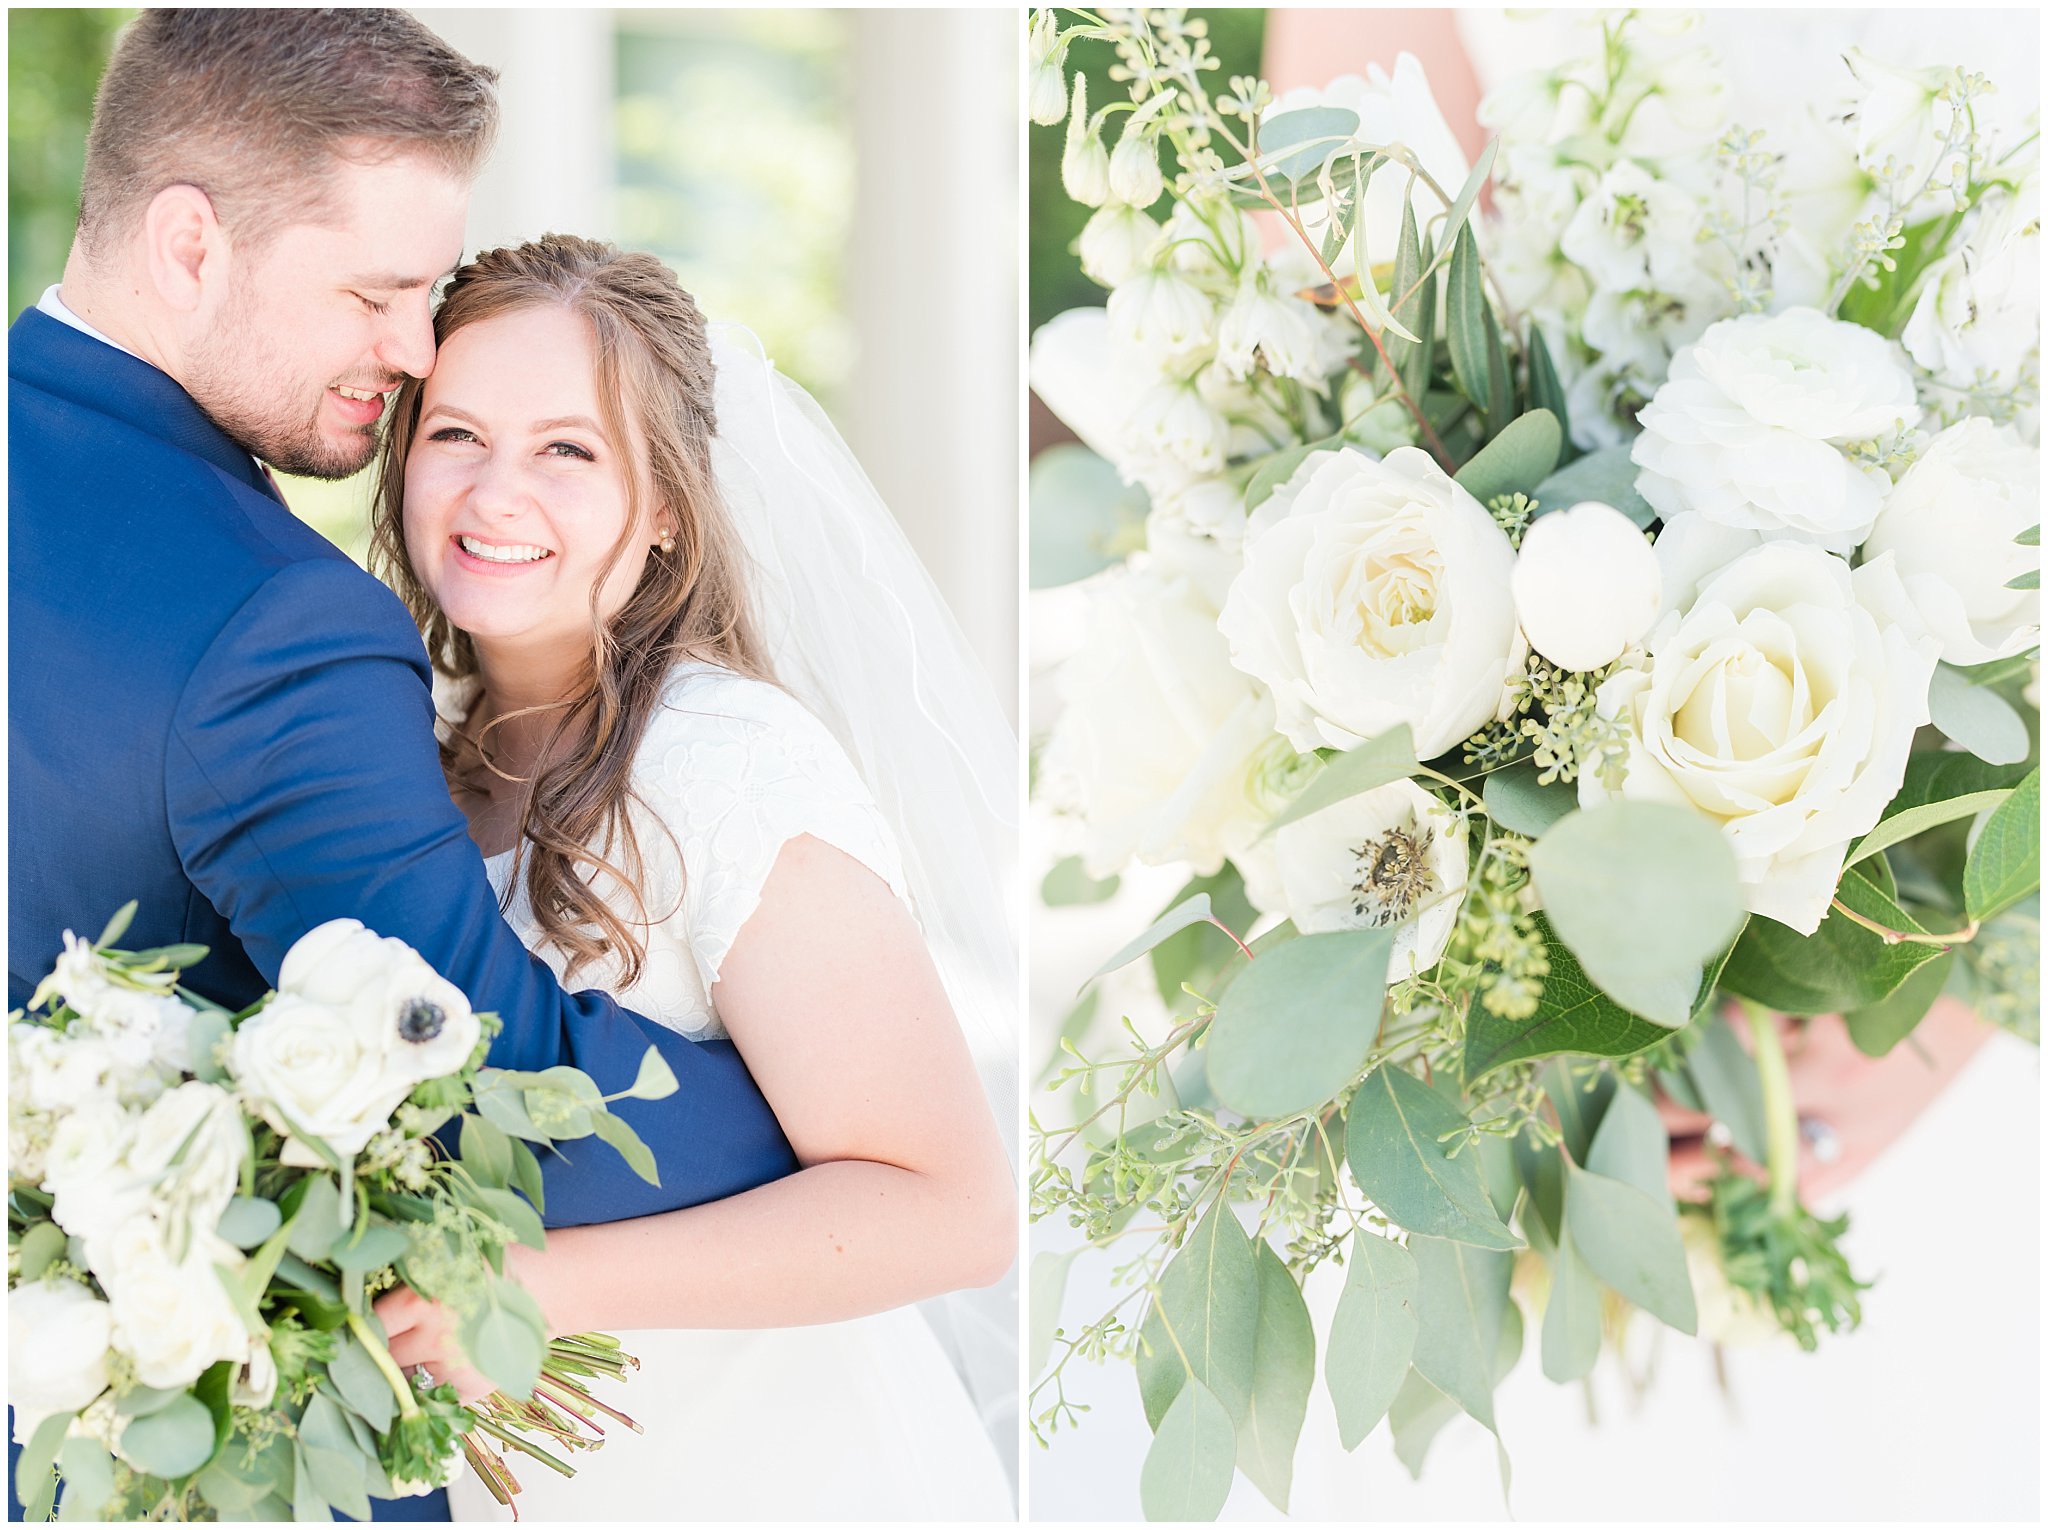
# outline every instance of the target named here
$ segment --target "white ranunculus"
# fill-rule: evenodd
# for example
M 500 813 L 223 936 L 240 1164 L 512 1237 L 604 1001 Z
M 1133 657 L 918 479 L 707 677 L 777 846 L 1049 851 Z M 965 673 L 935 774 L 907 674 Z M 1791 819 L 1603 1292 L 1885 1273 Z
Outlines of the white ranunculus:
M 116 1101 L 121 1079 L 117 1055 L 105 1040 L 86 1031 L 66 1033 L 48 1032 L 56 1042 L 40 1049 L 29 1079 L 29 1104 L 32 1109 L 51 1112 L 73 1110 L 98 1101 Z
M 1390 926 L 1395 930 L 1389 978 L 1397 981 L 1427 970 L 1440 959 L 1454 930 L 1467 884 L 1466 821 L 1407 779 L 1361 793 L 1284 826 L 1273 834 L 1278 878 L 1286 911 L 1303 933 Z
M 279 973 L 279 992 L 348 1013 L 363 1040 L 396 1060 L 396 1066 L 417 1082 L 455 1072 L 467 1062 L 481 1035 L 467 998 L 401 939 L 378 936 L 351 918 L 330 921 L 307 934 L 288 951 Z
M 1661 574 L 1652 545 L 1627 517 L 1606 504 L 1588 502 L 1537 517 L 1524 536 L 1510 583 L 1520 627 L 1534 651 L 1566 671 L 1593 671 L 1611 663 L 1647 633 L 1661 609 Z
M 2040 353 L 2040 260 L 2039 217 L 2031 193 L 2025 201 L 2008 193 L 1986 208 L 1967 242 L 1930 266 L 1901 340 L 1917 365 L 1954 387 L 1968 387 L 1981 381 L 2015 384 Z
M 1160 236 L 1160 225 L 1139 207 L 1110 203 L 1094 212 L 1078 237 L 1077 252 L 1084 273 L 1103 286 L 1114 287 L 1124 282 L 1145 265 Z
M 2040 453 L 2010 429 L 1973 416 L 1942 432 L 1900 479 L 1863 548 L 1866 558 L 1893 551 L 1908 595 L 1941 645 L 1941 659 L 1956 666 L 1980 664 L 2022 653 L 2041 641 L 2039 590 L 2009 589 L 2011 579 L 2040 569 L 2040 547 L 2021 545 L 2013 539 L 2040 521 Z
M 216 1262 L 233 1264 L 241 1256 L 216 1239 L 199 1236 L 183 1261 L 138 1259 L 126 1265 L 109 1289 L 113 1345 L 132 1360 L 137 1378 L 146 1386 L 169 1389 L 188 1387 L 210 1366 L 220 1360 L 242 1361 L 248 1355 L 251 1336 L 223 1284 Z
M 1650 634 L 1641 666 L 1622 670 L 1601 685 L 1600 712 L 1626 724 L 1630 738 L 1623 797 L 1689 805 L 1720 823 L 1734 850 L 1749 909 L 1808 935 L 1818 928 L 1834 893 L 1849 843 L 1875 825 L 1903 778 L 1913 734 L 1926 720 L 1937 643 L 1921 627 L 1888 554 L 1855 570 L 1813 545 L 1783 539 L 1754 548 L 1706 580 L 1687 609 L 1668 613 Z M 1588 806 L 1610 795 L 1595 772 L 1580 776 L 1579 799 Z
M 1127 129 L 1120 137 L 1110 156 L 1108 175 L 1111 195 L 1117 200 L 1136 208 L 1149 208 L 1164 192 L 1164 182 L 1160 166 L 1157 140 L 1149 131 Z
M 136 1133 L 137 1116 L 110 1101 L 94 1101 L 69 1112 L 59 1120 L 49 1142 L 41 1186 L 55 1197 L 51 1216 L 68 1234 L 89 1240 L 118 1225 L 147 1207 L 150 1197 L 147 1180 L 130 1169 L 127 1158 Z
M 1092 876 L 1109 876 L 1134 858 L 1151 863 L 1186 860 L 1206 875 L 1260 833 L 1305 765 L 1273 731 L 1271 700 L 1229 662 L 1204 564 L 1154 553 L 1105 578 L 1094 599 L 1086 642 L 1059 680 L 1063 706 L 1042 759 L 1048 793 L 1081 820 L 1085 830 L 1084 862 Z
M 1517 629 L 1507 589 L 1515 555 L 1505 535 L 1480 504 L 1419 449 L 1401 447 L 1380 461 L 1356 450 L 1314 453 L 1253 515 L 1246 531 L 1246 568 L 1233 585 L 1219 621 L 1235 664 L 1274 692 L 1279 730 L 1299 749 L 1347 748 L 1406 722 L 1422 759 L 1444 752 L 1494 717 L 1516 659 Z
M 1607 170 L 1565 226 L 1559 243 L 1563 253 L 1587 272 L 1599 286 L 1618 292 L 1649 290 L 1684 293 L 1702 286 L 1700 239 L 1702 209 L 1699 199 L 1688 190 L 1656 177 L 1632 160 L 1620 160 Z
M 1301 87 L 1282 94 L 1268 111 L 1268 118 L 1308 107 L 1327 107 L 1353 111 L 1360 120 L 1353 141 L 1375 147 L 1403 144 L 1447 195 L 1454 196 L 1469 175 L 1470 165 L 1435 100 L 1422 65 L 1412 54 L 1402 52 L 1390 74 L 1378 64 L 1370 65 L 1366 76 L 1342 75 L 1320 89 Z M 1384 167 L 1368 183 L 1363 213 L 1332 267 L 1340 277 L 1360 267 L 1393 260 L 1411 177 Z M 1413 188 L 1415 211 L 1420 226 L 1444 210 L 1444 204 L 1418 179 Z M 1305 210 L 1309 231 L 1319 239 L 1328 214 L 1325 204 Z M 1367 254 L 1362 263 L 1357 256 L 1361 237 Z
M 1152 269 L 1136 273 L 1112 292 L 1106 304 L 1112 336 L 1164 363 L 1186 359 L 1210 343 L 1215 306 L 1199 286 L 1167 269 Z
M 1217 362 L 1228 374 L 1240 379 L 1252 376 L 1262 363 L 1271 374 L 1321 386 L 1324 380 L 1327 349 L 1317 334 L 1323 318 L 1303 301 L 1270 293 L 1257 280 L 1245 283 L 1223 317 L 1217 333 Z
M 62 1280 L 28 1282 L 9 1291 L 8 1403 L 14 1409 L 14 1438 L 25 1443 L 46 1417 L 80 1411 L 101 1394 L 109 1384 L 110 1307 L 81 1284 Z
M 300 1132 L 316 1137 L 340 1154 L 355 1154 L 380 1130 L 420 1078 L 353 1023 L 349 1013 L 288 993 L 283 993 L 236 1030 L 229 1052 L 229 1068 L 246 1095 L 276 1130 L 294 1139 L 286 1145 L 284 1162 L 314 1167 L 320 1160 L 296 1141 Z
M 1642 470 L 1637 490 L 1667 519 L 1690 510 L 1728 526 L 1794 534 L 1846 555 L 1866 537 L 1890 485 L 1882 469 L 1853 462 L 1843 449 L 1919 420 L 1910 373 L 1894 346 L 1872 331 L 1802 308 L 1774 315 L 1747 315 L 1718 322 L 1674 358 L 1669 379 L 1641 413 L 1633 458 Z

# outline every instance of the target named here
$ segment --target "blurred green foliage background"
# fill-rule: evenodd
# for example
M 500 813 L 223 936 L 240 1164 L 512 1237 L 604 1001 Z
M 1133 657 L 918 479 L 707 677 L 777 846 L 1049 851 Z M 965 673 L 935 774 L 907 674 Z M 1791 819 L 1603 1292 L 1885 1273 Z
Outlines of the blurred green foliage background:
M 1029 125 L 1029 327 L 1033 331 L 1067 308 L 1104 304 L 1107 293 L 1082 274 L 1072 247 L 1092 211 L 1068 198 L 1061 183 L 1060 163 L 1067 127 L 1065 122 L 1049 126 Z M 1207 20 L 1212 52 L 1223 66 L 1208 77 L 1221 92 L 1233 75 L 1260 74 L 1265 30 L 1265 9 L 1197 8 L 1188 14 Z M 1091 116 L 1110 100 L 1125 99 L 1126 86 L 1110 80 L 1108 71 L 1117 60 L 1111 44 L 1086 38 L 1071 45 L 1066 58 L 1069 87 L 1075 70 L 1087 74 Z M 1072 11 L 1058 11 L 1062 29 L 1081 19 Z M 1112 143 L 1117 123 L 1110 123 Z
M 119 26 L 136 13 L 133 9 L 9 9 L 8 18 L 9 211 L 8 216 L 9 320 L 34 304 L 46 287 L 59 279 L 76 221 L 80 180 L 93 94 Z

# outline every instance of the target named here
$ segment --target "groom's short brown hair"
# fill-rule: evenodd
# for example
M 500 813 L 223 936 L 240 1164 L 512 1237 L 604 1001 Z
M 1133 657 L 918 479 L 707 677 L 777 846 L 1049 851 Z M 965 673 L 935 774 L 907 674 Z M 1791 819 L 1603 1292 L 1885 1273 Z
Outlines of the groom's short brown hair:
M 81 192 L 80 235 L 88 251 L 99 252 L 130 229 L 155 195 L 169 185 L 190 184 L 207 193 L 223 226 L 245 243 L 256 244 L 291 222 L 317 216 L 336 160 L 423 154 L 466 181 L 480 169 L 497 131 L 496 70 L 470 63 L 407 13 L 395 9 L 146 9 L 121 34 L 96 95 Z

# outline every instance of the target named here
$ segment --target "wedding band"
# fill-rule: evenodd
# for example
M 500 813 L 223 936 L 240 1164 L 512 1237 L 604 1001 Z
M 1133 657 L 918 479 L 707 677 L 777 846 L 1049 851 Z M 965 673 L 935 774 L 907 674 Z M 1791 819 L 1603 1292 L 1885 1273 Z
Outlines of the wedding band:
M 1817 1117 L 1801 1117 L 1799 1124 L 1800 1134 L 1809 1146 L 1817 1163 L 1830 1164 L 1840 1158 L 1842 1151 L 1840 1135 L 1829 1123 Z

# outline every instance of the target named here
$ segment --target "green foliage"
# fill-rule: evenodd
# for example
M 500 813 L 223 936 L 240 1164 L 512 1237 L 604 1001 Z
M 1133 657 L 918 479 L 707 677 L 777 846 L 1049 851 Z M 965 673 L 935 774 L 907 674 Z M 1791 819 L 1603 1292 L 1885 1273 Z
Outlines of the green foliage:
M 1352 1237 L 1345 1285 L 1332 1319 L 1325 1358 L 1325 1374 L 1344 1449 L 1353 1450 L 1376 1428 L 1391 1406 L 1412 1361 L 1418 1325 L 1418 1271 L 1408 1248 L 1362 1229 Z
M 1124 484 L 1110 463 L 1085 446 L 1070 442 L 1053 445 L 1032 458 L 1029 471 L 1028 490 L 1030 540 L 1029 576 L 1032 589 L 1050 588 L 1078 581 L 1113 565 L 1142 542 L 1146 497 L 1143 490 Z
M 1656 518 L 1656 513 L 1635 489 L 1638 470 L 1632 459 L 1630 445 L 1621 445 L 1593 451 L 1567 463 L 1545 477 L 1533 492 L 1541 507 L 1538 514 L 1568 509 L 1587 501 L 1606 504 L 1628 516 L 1638 527 L 1647 528 Z
M 1960 670 L 1938 664 L 1928 693 L 1932 724 L 1951 740 L 1984 761 L 1995 765 L 2014 764 L 2027 758 L 2031 742 L 2025 722 L 2011 704 L 1993 688 L 1974 684 Z
M 1417 1276 L 1418 1325 L 1413 1360 L 1414 1369 L 1479 1423 L 1498 1433 L 1491 1404 L 1495 1383 L 1493 1364 L 1508 1306 L 1513 1257 L 1507 1252 L 1433 1237 L 1412 1236 L 1409 1245 Z
M 1287 1510 L 1295 1450 L 1306 1414 L 1315 1371 L 1314 1333 L 1308 1309 L 1293 1275 L 1270 1244 L 1262 1240 L 1254 1244 L 1257 1263 L 1258 1317 L 1252 1387 L 1246 1412 L 1237 1429 L 1238 1467 L 1282 1513 Z
M 1947 951 L 1916 969 L 1891 994 L 1869 1006 L 1847 1012 L 1843 1017 L 1852 1043 L 1867 1056 L 1883 1057 L 1919 1024 L 1946 987 L 1956 961 L 1955 952 Z
M 1160 995 L 1170 1007 L 1184 1001 L 1183 984 L 1206 991 L 1224 966 L 1241 952 L 1230 931 L 1250 930 L 1258 914 L 1246 896 L 1242 876 L 1228 863 L 1213 875 L 1193 878 L 1174 898 L 1168 908 L 1178 907 L 1197 894 L 1209 898 L 1209 916 L 1154 944 L 1149 956 Z
M 1504 1067 L 1536 1059 L 1568 1054 L 1599 1057 L 1624 1057 L 1637 1054 L 1665 1040 L 1669 1030 L 1622 1008 L 1592 983 L 1569 948 L 1553 935 L 1542 915 L 1530 916 L 1541 939 L 1547 970 L 1538 1004 L 1532 1016 L 1518 1020 L 1504 1018 L 1483 1007 L 1468 1017 L 1462 1065 L 1468 1087 Z
M 1402 723 L 1386 733 L 1332 756 L 1295 799 L 1269 822 L 1265 834 L 1306 817 L 1336 803 L 1416 774 L 1420 767 L 1416 759 L 1409 725 Z
M 1362 1071 L 1374 1041 L 1393 939 L 1390 929 L 1365 929 L 1304 935 L 1250 965 L 1219 999 L 1207 1046 L 1207 1076 L 1219 1099 L 1253 1120 L 1271 1120 L 1313 1108 L 1343 1089 Z
M 1859 1293 L 1870 1286 L 1855 1276 L 1838 1244 L 1848 1227 L 1847 1215 L 1824 1221 L 1799 1206 L 1787 1214 L 1774 1209 L 1768 1188 L 1724 1165 L 1710 1183 L 1707 1211 L 1721 1248 L 1723 1266 L 1731 1284 L 1774 1311 L 1782 1327 L 1809 1351 L 1817 1347 L 1820 1329 L 1840 1332 L 1854 1329 L 1861 1321 Z
M 1925 936 L 1928 932 L 1879 887 L 1867 872 L 1871 861 L 1845 871 L 1837 891 L 1837 902 L 1812 936 L 1803 936 L 1772 919 L 1757 917 L 1748 923 L 1721 977 L 1724 988 L 1781 1013 L 1799 1015 L 1837 1013 L 1870 1007 L 1894 991 L 1916 968 L 1939 955 L 1940 946 L 1910 941 L 1893 942 L 1854 919 L 1853 914 L 1891 931 Z
M 1990 816 L 1969 854 L 1964 876 L 1965 907 L 1971 921 L 1987 921 L 2040 888 L 2040 830 L 2041 808 L 2039 769 L 2037 765 Z
M 1688 1335 L 1696 1330 L 1697 1312 L 1676 1216 L 1666 1193 L 1662 1202 L 1635 1186 L 1572 1165 L 1567 1167 L 1564 1208 L 1566 1230 L 1590 1270 L 1609 1288 Z
M 119 27 L 136 12 L 129 8 L 81 8 L 77 9 L 10 9 L 8 16 L 9 62 L 8 108 L 9 118 L 9 302 L 11 315 L 33 306 L 44 288 L 60 278 L 76 224 L 85 145 L 93 96 Z
M 1523 493 L 1540 498 L 1540 485 L 1557 464 L 1564 437 L 1557 417 L 1546 409 L 1534 409 L 1511 422 L 1455 474 L 1457 482 L 1483 504 L 1501 494 Z
M 1236 1452 L 1236 1434 L 1225 1406 L 1201 1381 L 1192 1379 L 1178 1393 L 1161 1421 L 1140 1473 L 1140 1501 L 1149 1520 L 1174 1522 L 1215 1520 L 1228 1497 Z
M 1466 1146 L 1472 1123 L 1436 1092 L 1400 1068 L 1384 1066 L 1376 1069 L 1354 1095 L 1347 1113 L 1346 1159 L 1360 1188 L 1389 1217 L 1412 1233 L 1464 1241 L 1486 1249 L 1514 1249 L 1521 1243 L 1499 1219 L 1487 1196 L 1475 1153 L 1455 1151 Z

